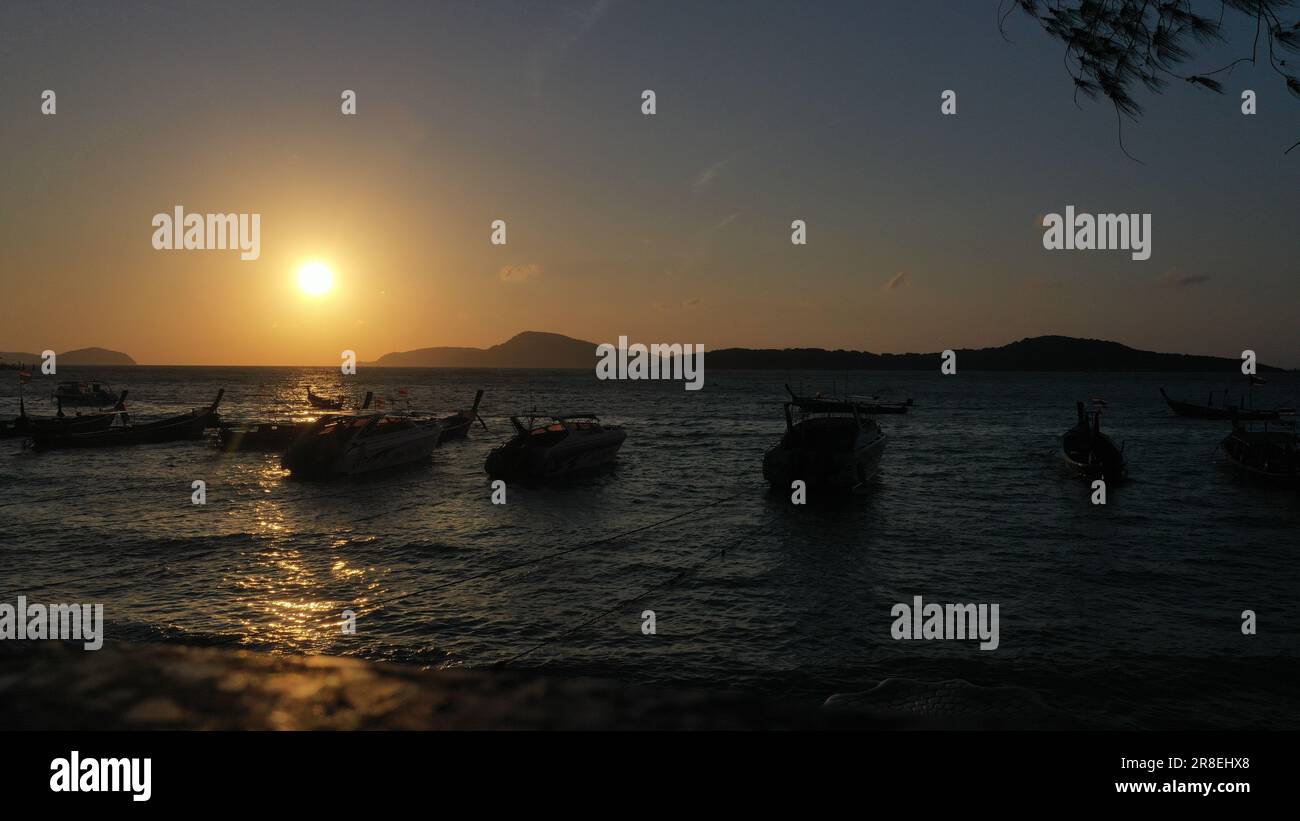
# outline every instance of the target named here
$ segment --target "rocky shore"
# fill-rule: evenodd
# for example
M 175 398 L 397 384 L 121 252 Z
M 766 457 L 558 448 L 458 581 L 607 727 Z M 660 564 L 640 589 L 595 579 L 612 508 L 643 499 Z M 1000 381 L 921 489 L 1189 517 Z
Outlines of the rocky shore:
M 824 703 L 788 703 L 745 693 L 648 687 L 601 679 L 549 677 L 512 669 L 433 670 L 340 657 L 287 655 L 172 645 L 112 644 L 92 653 L 65 642 L 5 642 L 0 653 L 0 728 L 11 730 L 480 730 L 837 730 L 1043 728 L 1061 726 L 1060 717 L 1030 693 L 1016 688 L 986 688 L 959 681 L 929 683 L 900 679 L 872 682 L 861 692 L 833 695 Z

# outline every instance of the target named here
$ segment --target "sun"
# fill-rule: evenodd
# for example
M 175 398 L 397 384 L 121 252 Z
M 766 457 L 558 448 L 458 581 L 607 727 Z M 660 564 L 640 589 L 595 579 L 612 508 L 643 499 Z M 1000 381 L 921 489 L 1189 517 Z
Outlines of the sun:
M 319 261 L 312 261 L 304 264 L 298 269 L 297 277 L 299 289 L 310 296 L 321 296 L 333 289 L 333 273 L 329 266 Z

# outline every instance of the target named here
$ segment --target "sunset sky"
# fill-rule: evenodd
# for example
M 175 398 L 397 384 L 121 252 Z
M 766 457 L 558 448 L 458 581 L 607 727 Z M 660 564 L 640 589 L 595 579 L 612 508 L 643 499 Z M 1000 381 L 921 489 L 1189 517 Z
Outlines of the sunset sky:
M 1073 101 L 1060 45 L 1018 12 L 999 36 L 995 0 L 950 2 L 576 2 L 323 3 L 4 3 L 0 13 L 0 350 L 33 351 L 99 346 L 127 352 L 144 364 L 337 364 L 345 347 L 367 361 L 388 352 L 435 345 L 491 346 L 523 330 L 548 330 L 598 342 L 616 339 L 759 347 L 818 346 L 901 352 L 993 345 L 1047 333 L 1104 338 L 1148 349 L 1235 357 L 1252 347 L 1266 363 L 1300 367 L 1300 148 L 1300 103 L 1267 66 L 1237 66 L 1220 96 L 1177 83 L 1161 96 L 1139 94 L 1146 115 L 1124 125 L 1125 158 L 1109 105 Z M 1070 205 L 1087 212 L 1151 212 L 1154 253 L 1143 263 L 1122 252 L 1045 252 L 1040 217 Z M 242 262 L 237 251 L 154 251 L 152 217 L 178 205 L 191 212 L 260 212 L 261 258 Z M 1236 49 L 1218 48 L 1188 67 L 1209 70 L 1248 50 L 1255 24 L 1229 12 Z M 315 297 L 298 288 L 297 269 L 312 259 L 333 269 L 334 289 Z M 808 221 L 808 245 L 790 244 L 791 219 Z M 1259 93 L 1258 115 L 1240 114 L 1241 89 Z M 508 221 L 508 245 L 489 243 L 492 220 Z M 958 92 L 957 116 L 939 114 L 942 90 Z M 344 88 L 358 92 L 357 116 L 339 113 Z M 42 90 L 56 90 L 57 115 L 40 114 Z M 658 114 L 641 115 L 642 90 L 657 92 Z

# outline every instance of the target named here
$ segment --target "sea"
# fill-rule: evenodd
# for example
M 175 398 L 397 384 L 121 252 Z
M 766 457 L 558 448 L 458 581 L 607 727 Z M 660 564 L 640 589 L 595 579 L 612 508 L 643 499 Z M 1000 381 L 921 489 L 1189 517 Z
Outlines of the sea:
M 310 483 L 289 478 L 276 453 L 224 453 L 204 442 L 37 453 L 18 440 L 0 440 L 0 600 L 104 603 L 107 642 L 170 642 L 295 654 L 334 654 L 438 668 L 507 665 L 557 676 L 596 676 L 634 683 L 746 691 L 811 705 L 891 679 L 1023 688 L 1076 727 L 1123 728 L 1300 728 L 1300 492 L 1243 481 L 1222 464 L 1219 447 L 1229 424 L 1173 417 L 1158 390 L 1194 401 L 1243 381 L 1236 374 L 708 371 L 702 391 L 671 381 L 600 381 L 588 370 L 363 369 L 354 376 L 323 368 L 141 367 L 61 370 L 24 386 L 28 413 L 53 413 L 49 398 L 55 380 L 96 378 L 129 390 L 128 411 L 141 422 L 205 405 L 223 388 L 222 418 L 230 423 L 311 417 L 306 389 L 355 401 L 371 390 L 392 410 L 446 413 L 468 408 L 481 387 L 485 427 L 438 448 L 429 464 L 356 480 Z M 853 497 L 797 504 L 762 483 L 761 457 L 783 434 L 786 384 L 801 392 L 915 400 L 910 414 L 878 417 L 889 440 L 879 476 Z M 483 460 L 512 433 L 510 415 L 593 413 L 628 434 L 614 468 L 556 486 L 506 485 L 504 504 L 495 504 Z M 1102 428 L 1125 447 L 1131 477 L 1095 505 L 1091 486 L 1063 469 L 1059 437 L 1076 422 L 1075 401 L 1105 400 Z M 997 649 L 981 649 L 977 640 L 895 639 L 895 606 L 928 603 L 998 604 Z M 1295 404 L 1300 380 L 1286 372 L 1254 392 L 1258 405 Z M 0 418 L 17 415 L 17 379 L 0 396 Z M 205 504 L 194 504 L 194 482 L 204 482 Z M 1243 631 L 1244 611 L 1254 612 L 1254 631 Z

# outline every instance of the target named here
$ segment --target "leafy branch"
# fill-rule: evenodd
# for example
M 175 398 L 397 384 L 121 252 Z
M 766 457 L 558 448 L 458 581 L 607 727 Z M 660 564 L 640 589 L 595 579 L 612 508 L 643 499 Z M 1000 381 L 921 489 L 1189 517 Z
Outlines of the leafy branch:
M 1016 7 L 1032 17 L 1052 37 L 1065 44 L 1064 64 L 1072 79 L 1076 106 L 1080 94 L 1093 100 L 1108 99 L 1116 113 L 1121 151 L 1136 161 L 1123 146 L 1123 117 L 1136 120 L 1143 109 L 1132 94 L 1139 86 L 1160 94 L 1174 79 L 1217 93 L 1223 93 L 1223 85 L 1216 77 L 1243 63 L 1259 64 L 1262 42 L 1270 68 L 1281 77 L 1288 91 L 1300 99 L 1300 83 L 1294 66 L 1285 59 L 1288 54 L 1300 54 L 1300 21 L 1282 18 L 1295 7 L 1293 0 L 1219 0 L 1218 18 L 1197 12 L 1188 0 L 1000 0 L 997 22 L 1005 40 L 1005 22 Z M 1212 43 L 1223 42 L 1223 19 L 1229 11 L 1254 18 L 1255 32 L 1249 56 L 1242 56 L 1215 70 L 1182 74 L 1183 66 L 1193 58 L 1194 52 Z M 1298 141 L 1283 153 L 1300 146 Z

